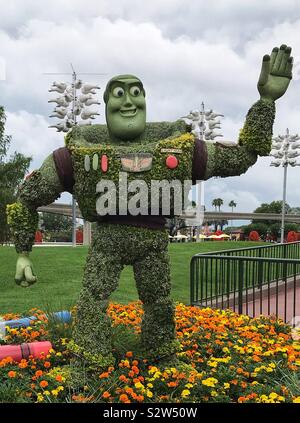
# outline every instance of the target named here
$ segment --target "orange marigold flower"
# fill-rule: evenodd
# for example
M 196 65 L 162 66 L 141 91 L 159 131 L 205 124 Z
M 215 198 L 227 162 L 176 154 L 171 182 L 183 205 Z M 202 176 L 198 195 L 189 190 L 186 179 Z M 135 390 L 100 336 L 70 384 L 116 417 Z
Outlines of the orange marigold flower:
M 128 378 L 124 375 L 120 375 L 119 378 L 119 380 L 126 383 L 127 381 L 128 383 Z
M 27 360 L 23 359 L 22 359 L 18 366 L 19 368 L 24 369 L 28 367 L 28 365 Z
M 126 351 L 126 357 L 129 358 L 133 357 L 133 352 L 132 351 L 128 351 L 127 353 Z
M 137 366 L 132 366 L 132 370 L 136 375 L 139 374 L 139 370 Z
M 110 397 L 111 395 L 108 391 L 104 391 L 106 392 L 103 392 L 102 397 L 106 399 Z
M 121 402 L 125 403 L 129 401 L 129 399 L 127 395 L 125 394 L 121 394 L 119 398 L 120 402 Z
M 42 388 L 46 388 L 48 386 L 48 382 L 46 380 L 42 380 L 40 383 L 40 387 Z
M 100 379 L 109 377 L 109 373 L 107 372 L 103 372 L 103 373 L 99 375 L 99 377 Z
M 16 376 L 16 372 L 14 371 L 9 371 L 8 373 L 8 377 L 11 378 L 15 378 Z
M 144 396 L 142 395 L 136 395 L 136 398 L 135 399 L 139 402 L 140 402 L 144 401 Z
M 132 370 L 128 372 L 128 376 L 131 378 L 133 378 L 135 375 L 134 370 L 133 372 Z
M 178 383 L 177 381 L 172 381 L 167 383 L 168 387 L 175 387 L 179 384 Z
M 52 364 L 48 361 L 46 361 L 45 360 L 44 365 L 45 368 L 49 368 L 51 365 Z
M 61 375 L 57 375 L 55 379 L 57 382 L 62 382 L 62 376 Z
M 35 376 L 37 377 L 41 377 L 43 375 L 43 371 L 42 370 L 38 370 L 35 372 Z

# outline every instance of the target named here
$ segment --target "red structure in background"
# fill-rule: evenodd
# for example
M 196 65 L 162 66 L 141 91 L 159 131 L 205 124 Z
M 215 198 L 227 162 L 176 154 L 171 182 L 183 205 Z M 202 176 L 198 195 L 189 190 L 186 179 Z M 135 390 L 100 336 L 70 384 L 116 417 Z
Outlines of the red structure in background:
M 249 240 L 252 241 L 259 241 L 260 239 L 260 237 L 257 231 L 251 231 L 249 235 Z
M 76 231 L 76 244 L 83 244 L 83 231 L 79 229 L 77 230 Z
M 43 241 L 43 235 L 41 231 L 36 231 L 35 236 L 35 243 L 42 243 Z
M 298 234 L 294 231 L 289 231 L 287 235 L 287 241 L 288 243 L 292 242 L 296 242 L 298 239 Z

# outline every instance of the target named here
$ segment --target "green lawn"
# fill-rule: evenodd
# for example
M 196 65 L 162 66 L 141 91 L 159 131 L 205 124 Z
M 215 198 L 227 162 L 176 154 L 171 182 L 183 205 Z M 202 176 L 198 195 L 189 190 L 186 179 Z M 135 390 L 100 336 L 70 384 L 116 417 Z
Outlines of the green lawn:
M 87 247 L 48 247 L 34 248 L 31 256 L 38 279 L 37 283 L 29 288 L 18 287 L 14 282 L 15 263 L 17 256 L 13 247 L 0 247 L 0 314 L 8 312 L 25 312 L 34 307 L 50 310 L 59 310 L 69 308 L 76 303 L 81 286 L 81 282 Z M 224 249 L 244 248 L 261 244 L 253 242 L 231 242 L 227 241 L 219 242 L 210 241 L 199 243 L 171 243 L 169 249 L 171 260 L 172 295 L 175 300 L 189 304 L 189 267 L 191 258 L 195 253 L 214 251 Z M 132 267 L 126 267 L 122 273 L 119 287 L 112 297 L 113 301 L 124 303 L 138 299 L 133 278 Z

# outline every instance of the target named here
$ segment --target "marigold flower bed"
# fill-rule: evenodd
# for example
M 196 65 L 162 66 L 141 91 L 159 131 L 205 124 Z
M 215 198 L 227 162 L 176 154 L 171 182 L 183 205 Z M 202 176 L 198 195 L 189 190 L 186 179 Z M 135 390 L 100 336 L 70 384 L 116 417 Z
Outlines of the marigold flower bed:
M 261 317 L 254 319 L 228 311 L 196 308 L 178 304 L 176 308 L 177 334 L 181 347 L 177 362 L 168 366 L 150 362 L 138 356 L 134 349 L 126 351 L 126 338 L 124 338 L 125 350 L 115 349 L 116 365 L 98 372 L 87 372 L 84 382 L 79 386 L 73 383 L 70 368 L 70 354 L 67 347 L 70 339 L 57 336 L 53 342 L 54 348 L 48 355 L 37 359 L 30 358 L 17 363 L 8 358 L 0 361 L 0 402 L 119 402 L 123 403 L 138 402 L 216 402 L 261 403 L 300 402 L 300 342 L 292 339 L 290 327 L 277 319 Z M 110 304 L 108 312 L 118 333 L 118 342 L 122 343 L 122 330 L 127 328 L 133 337 L 138 338 L 142 316 L 142 308 L 140 302 L 125 305 Z M 31 310 L 39 318 L 29 328 L 9 329 L 6 338 L 0 343 L 11 344 L 50 339 L 54 332 L 40 310 Z M 11 319 L 12 314 L 4 316 L 6 320 Z M 68 328 L 65 323 L 64 328 L 67 332 Z

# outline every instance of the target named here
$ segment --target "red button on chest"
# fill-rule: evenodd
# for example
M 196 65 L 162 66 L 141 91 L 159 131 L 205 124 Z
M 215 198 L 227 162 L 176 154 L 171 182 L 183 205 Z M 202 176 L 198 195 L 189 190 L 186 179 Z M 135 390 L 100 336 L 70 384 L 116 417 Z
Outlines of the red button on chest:
M 178 165 L 178 160 L 175 156 L 171 155 L 169 155 L 166 159 L 166 166 L 170 169 L 175 169 Z
M 106 155 L 102 155 L 101 160 L 101 169 L 103 173 L 106 173 L 108 169 L 108 157 Z

